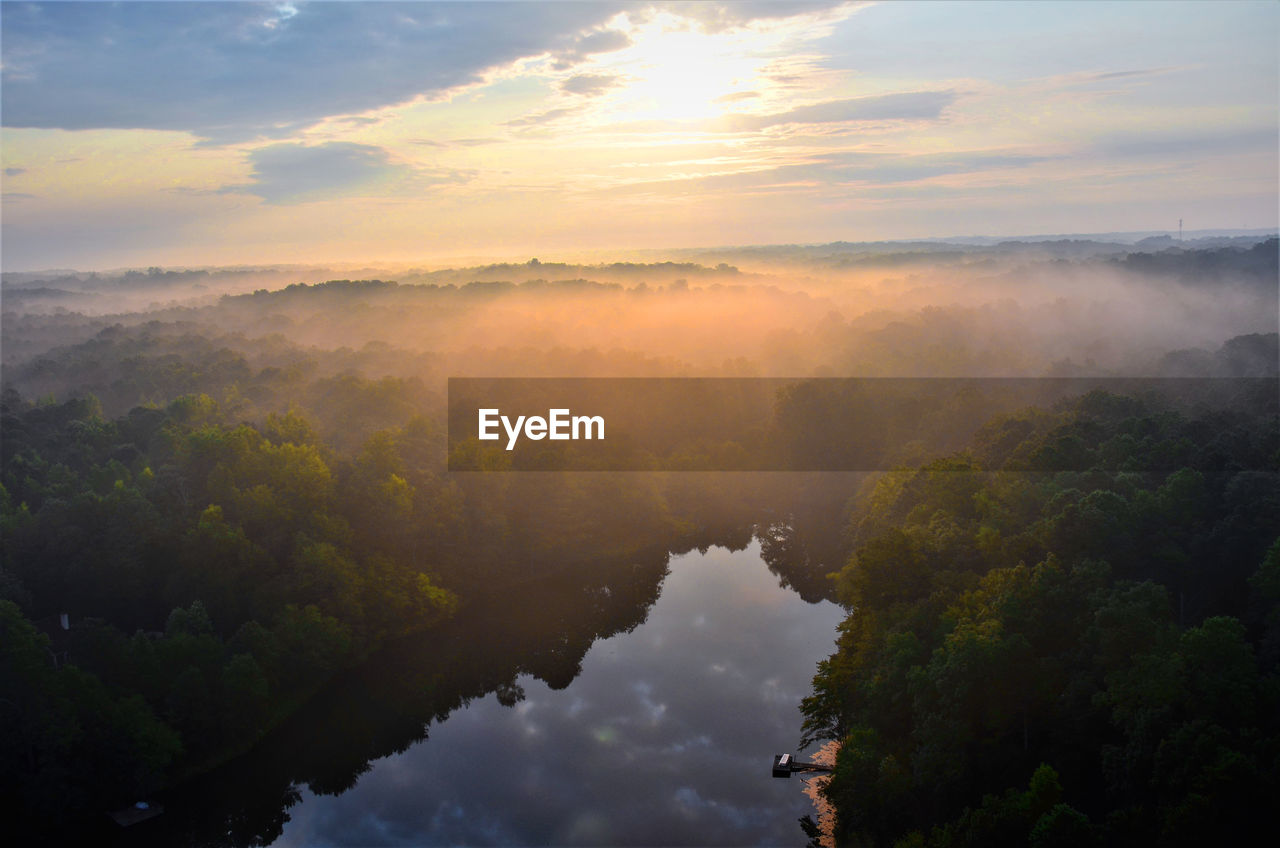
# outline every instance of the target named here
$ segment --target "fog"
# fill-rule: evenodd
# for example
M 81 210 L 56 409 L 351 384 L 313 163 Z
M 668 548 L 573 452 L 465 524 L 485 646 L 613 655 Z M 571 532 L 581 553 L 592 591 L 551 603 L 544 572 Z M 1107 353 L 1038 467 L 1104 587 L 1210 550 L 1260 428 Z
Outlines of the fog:
M 223 402 L 236 381 L 294 367 L 309 379 L 342 375 L 416 379 L 428 394 L 438 394 L 447 376 L 892 376 L 1205 375 L 1225 373 L 1222 346 L 1235 337 L 1275 333 L 1277 325 L 1276 239 L 1246 238 L 1127 245 L 1100 240 L 985 245 L 921 244 L 725 250 L 696 256 L 584 265 L 537 261 L 458 268 L 241 268 L 5 274 L 4 282 L 4 381 L 26 397 L 97 394 L 114 414 L 184 392 L 204 392 Z M 165 356 L 166 374 L 135 381 L 142 356 Z M 1265 370 L 1269 342 L 1261 340 L 1250 354 L 1263 364 L 1233 366 Z M 211 355 L 229 370 L 221 378 L 206 372 Z

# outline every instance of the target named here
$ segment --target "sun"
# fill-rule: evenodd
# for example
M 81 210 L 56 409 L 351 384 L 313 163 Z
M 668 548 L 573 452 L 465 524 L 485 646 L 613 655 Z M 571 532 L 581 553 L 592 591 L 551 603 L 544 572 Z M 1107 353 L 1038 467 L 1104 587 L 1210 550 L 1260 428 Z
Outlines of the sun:
M 671 32 L 637 43 L 634 70 L 628 83 L 615 98 L 614 106 L 635 119 L 682 121 L 715 118 L 725 113 L 726 97 L 747 87 L 754 81 L 755 69 L 749 56 L 735 55 L 715 39 L 698 32 Z
M 763 72 L 790 33 L 774 28 L 747 28 L 710 32 L 674 15 L 662 13 L 638 25 L 625 20 L 622 26 L 631 40 L 629 47 L 601 57 L 591 72 L 612 75 L 620 82 L 601 106 L 608 117 L 615 120 L 689 122 L 718 118 L 744 99 L 762 97 L 777 85 Z

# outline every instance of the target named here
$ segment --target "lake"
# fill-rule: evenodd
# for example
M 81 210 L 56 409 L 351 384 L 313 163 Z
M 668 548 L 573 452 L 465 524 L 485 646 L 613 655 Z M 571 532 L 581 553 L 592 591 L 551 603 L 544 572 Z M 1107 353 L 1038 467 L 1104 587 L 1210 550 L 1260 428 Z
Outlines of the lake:
M 770 777 L 772 754 L 794 751 L 801 730 L 800 702 L 809 692 L 817 662 L 830 654 L 843 611 L 830 601 L 806 602 L 767 568 L 757 540 L 741 551 L 718 548 L 618 564 L 513 590 L 462 612 L 459 620 L 387 652 L 322 694 L 250 754 L 178 791 L 148 837 L 204 844 L 350 845 L 802 845 L 807 841 L 796 820 L 815 811 L 799 780 Z

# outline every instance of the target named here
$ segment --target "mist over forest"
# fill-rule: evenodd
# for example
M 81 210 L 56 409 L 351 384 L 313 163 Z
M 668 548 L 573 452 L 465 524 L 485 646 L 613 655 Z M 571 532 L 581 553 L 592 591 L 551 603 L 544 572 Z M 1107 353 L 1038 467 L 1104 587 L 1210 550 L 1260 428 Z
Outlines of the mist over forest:
M 359 269 L 368 276 L 336 278 L 328 269 L 252 269 L 150 270 L 118 273 L 4 274 L 5 373 L 8 383 L 28 396 L 96 394 L 113 411 L 219 386 L 187 373 L 181 382 L 127 387 L 113 371 L 85 373 L 79 358 L 90 356 L 101 370 L 140 354 L 184 357 L 183 337 L 212 347 L 261 380 L 264 368 L 286 361 L 316 377 L 347 373 L 417 379 L 434 392 L 447 376 L 1048 376 L 1052 375 L 1199 376 L 1256 373 L 1259 366 L 1227 365 L 1213 357 L 1230 338 L 1274 331 L 1276 255 L 1274 238 L 1240 237 L 1130 245 L 1093 241 L 1010 242 L 987 246 L 906 243 L 872 251 L 853 245 L 725 251 L 692 261 L 624 262 L 584 265 L 531 261 L 457 269 Z
M 300 782 L 338 793 L 379 758 L 426 737 L 428 726 L 488 692 L 509 706 L 521 701 L 520 674 L 568 687 L 593 641 L 636 628 L 655 602 L 671 554 L 760 543 L 770 572 L 809 603 L 834 599 L 849 614 L 804 706 L 806 740 L 842 742 L 829 794 L 838 838 L 863 844 L 1120 844 L 1144 831 L 1190 845 L 1230 817 L 1256 815 L 1278 784 L 1280 436 L 1273 402 L 1228 408 L 1094 392 L 1045 405 L 1017 395 L 996 406 L 959 393 L 926 414 L 887 422 L 912 439 L 879 457 L 885 474 L 449 473 L 445 393 L 449 377 L 1110 377 L 1278 378 L 1278 238 L 1259 234 L 1188 238 L 853 243 L 692 251 L 584 264 L 535 259 L 456 268 L 246 267 L 4 273 L 0 613 L 6 706 L 0 809 L 32 833 L 98 833 L 101 812 L 150 794 L 179 793 L 326 720 L 358 725 L 324 764 L 276 758 L 237 796 L 212 800 L 199 823 L 171 815 L 167 839 L 265 845 L 280 835 Z M 359 707 L 325 688 L 393 657 L 438 669 L 440 689 L 413 689 L 372 676 Z M 430 635 L 492 633 L 516 630 L 478 662 Z M 869 422 L 829 421 L 821 445 L 870 443 Z M 513 591 L 537 593 L 550 618 L 495 603 Z M 1048 473 L 1012 472 L 1025 456 L 1049 457 Z M 711 458 L 750 448 L 705 445 Z M 799 400 L 778 398 L 780 422 Z

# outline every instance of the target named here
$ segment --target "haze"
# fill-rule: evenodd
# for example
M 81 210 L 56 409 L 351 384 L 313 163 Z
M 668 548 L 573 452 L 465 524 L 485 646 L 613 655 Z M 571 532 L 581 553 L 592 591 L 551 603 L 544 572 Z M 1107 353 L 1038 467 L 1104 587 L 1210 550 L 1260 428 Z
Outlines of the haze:
M 465 257 L 574 258 L 603 249 L 612 258 L 643 248 L 952 236 L 1147 231 L 1275 228 L 1277 221 L 1277 7 L 1270 3 L 638 3 L 104 3 L 3 3 L 3 269 L 8 270 L 294 262 L 405 262 L 455 264 Z

